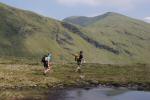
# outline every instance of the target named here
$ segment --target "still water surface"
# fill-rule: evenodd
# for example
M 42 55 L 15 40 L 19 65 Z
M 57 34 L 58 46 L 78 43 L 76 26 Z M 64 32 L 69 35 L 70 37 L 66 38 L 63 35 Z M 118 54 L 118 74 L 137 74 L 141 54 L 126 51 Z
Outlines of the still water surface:
M 56 95 L 54 91 L 54 95 L 52 92 L 49 96 L 49 99 L 47 100 L 150 100 L 150 92 L 138 91 L 134 91 L 126 89 L 120 88 L 116 89 L 116 88 L 95 88 L 87 90 L 83 89 L 79 89 L 67 90 L 56 91 Z
M 53 90 L 26 90 L 20 91 L 22 90 L 12 91 L 1 91 L 0 94 L 0 100 L 150 100 L 150 92 L 142 91 L 138 91 L 130 90 L 123 88 L 93 88 L 89 89 L 71 89 Z

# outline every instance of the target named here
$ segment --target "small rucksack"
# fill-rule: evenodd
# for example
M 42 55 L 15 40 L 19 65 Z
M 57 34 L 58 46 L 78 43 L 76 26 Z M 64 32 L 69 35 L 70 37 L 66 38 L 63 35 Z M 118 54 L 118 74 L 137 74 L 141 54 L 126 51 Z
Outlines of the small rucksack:
M 79 58 L 78 55 L 75 55 L 75 60 L 76 62 Z
M 41 62 L 45 63 L 46 62 L 45 57 L 46 59 L 46 55 L 42 57 Z

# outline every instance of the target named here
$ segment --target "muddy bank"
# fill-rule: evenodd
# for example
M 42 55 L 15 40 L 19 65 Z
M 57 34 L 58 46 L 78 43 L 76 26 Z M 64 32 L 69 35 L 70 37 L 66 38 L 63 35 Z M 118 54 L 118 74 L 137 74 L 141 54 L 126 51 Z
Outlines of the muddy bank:
M 89 80 L 87 81 L 79 81 L 76 83 L 69 84 L 63 83 L 56 83 L 52 85 L 53 84 L 49 85 L 51 84 L 40 85 L 39 83 L 39 85 L 23 86 L 0 86 L 0 90 L 10 90 L 15 89 L 19 90 L 30 89 L 59 89 L 74 88 L 81 88 L 88 89 L 92 87 L 96 87 L 111 88 L 115 88 L 122 87 L 134 90 L 142 91 L 140 90 L 149 91 L 150 91 L 150 83 L 117 83 L 109 82 L 105 82 L 93 81 Z

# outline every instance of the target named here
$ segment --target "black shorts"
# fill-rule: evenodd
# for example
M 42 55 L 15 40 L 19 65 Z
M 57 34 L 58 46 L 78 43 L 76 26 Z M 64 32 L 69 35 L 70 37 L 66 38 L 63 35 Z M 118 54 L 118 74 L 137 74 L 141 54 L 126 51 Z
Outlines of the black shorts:
M 48 68 L 48 62 L 44 62 L 44 64 L 43 62 L 44 68 Z
M 77 65 L 81 65 L 81 60 L 77 60 Z

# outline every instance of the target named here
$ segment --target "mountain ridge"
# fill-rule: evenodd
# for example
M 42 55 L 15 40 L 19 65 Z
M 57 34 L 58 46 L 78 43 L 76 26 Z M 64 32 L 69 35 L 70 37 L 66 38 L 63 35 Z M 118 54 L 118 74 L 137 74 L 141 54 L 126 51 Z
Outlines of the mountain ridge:
M 149 42 L 150 44 L 150 32 L 149 28 L 150 28 L 149 24 L 146 24 L 140 21 L 138 21 L 128 17 L 123 17 L 115 13 L 110 12 L 103 15 L 105 18 L 100 17 L 102 16 L 97 16 L 96 19 L 93 19 L 87 22 L 83 17 L 82 19 L 85 26 L 81 26 L 74 23 L 70 24 L 69 22 L 63 21 L 59 21 L 52 18 L 47 18 L 32 12 L 18 9 L 4 5 L 0 3 L 0 13 L 1 11 L 0 20 L 0 56 L 11 56 L 15 57 L 19 56 L 27 58 L 27 57 L 31 57 L 35 59 L 39 58 L 46 53 L 51 52 L 53 56 L 54 61 L 69 61 L 67 62 L 73 61 L 72 53 L 75 53 L 81 50 L 84 51 L 85 57 L 87 62 L 102 63 L 132 63 L 141 62 L 148 63 L 149 53 L 150 47 Z
M 100 20 L 107 17 L 108 16 L 119 16 L 126 17 L 139 21 L 144 22 L 146 24 L 150 24 L 150 23 L 148 23 L 142 20 L 129 17 L 125 15 L 119 13 L 113 12 L 107 12 L 105 13 L 100 15 L 92 16 L 94 17 L 80 16 L 74 16 L 68 17 L 63 19 L 64 22 L 67 22 L 71 24 L 76 24 L 77 25 L 86 27 L 88 23 L 89 24 L 92 24 L 93 20 L 94 21 Z
M 62 21 L 81 27 L 86 31 L 86 35 L 99 43 L 104 44 L 111 47 L 112 48 L 119 50 L 119 52 L 120 52 L 131 57 L 140 56 L 146 57 L 146 55 L 145 50 L 148 54 L 149 49 L 150 51 L 150 45 L 147 43 L 150 43 L 149 39 L 150 37 L 150 24 L 143 21 L 132 18 L 129 17 L 121 14 L 110 12 L 101 15 L 93 17 L 84 17 L 89 19 L 87 20 L 89 21 L 83 20 L 80 17 L 77 17 L 73 19 L 66 19 Z M 142 54 L 138 53 L 141 52 L 142 52 Z M 82 17 L 83 19 L 85 18 L 83 17 Z M 144 50 L 143 48 L 144 46 Z M 82 22 L 83 21 L 83 24 Z

